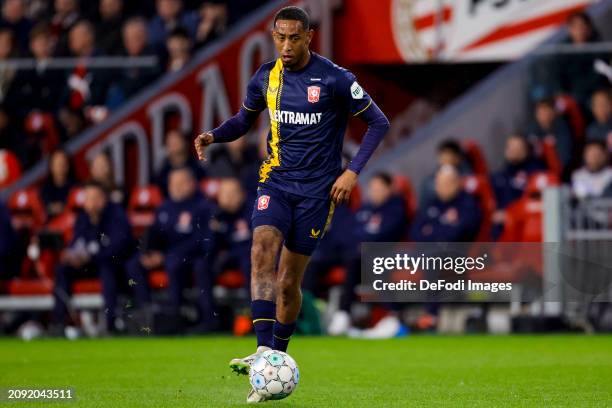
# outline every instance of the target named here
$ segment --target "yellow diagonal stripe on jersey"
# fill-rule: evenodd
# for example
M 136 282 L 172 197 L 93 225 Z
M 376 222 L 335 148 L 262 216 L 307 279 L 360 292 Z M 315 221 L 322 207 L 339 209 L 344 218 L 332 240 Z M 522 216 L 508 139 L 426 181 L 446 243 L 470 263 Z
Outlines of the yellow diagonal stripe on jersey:
M 280 134 L 280 125 L 276 117 L 275 112 L 280 110 L 280 101 L 283 83 L 283 68 L 281 59 L 277 59 L 276 63 L 272 70 L 270 71 L 266 96 L 267 105 L 270 115 L 271 139 L 269 143 L 270 151 L 269 157 L 264 161 L 259 170 L 260 182 L 264 182 L 268 179 L 270 171 L 275 167 L 280 166 L 280 154 L 279 150 Z

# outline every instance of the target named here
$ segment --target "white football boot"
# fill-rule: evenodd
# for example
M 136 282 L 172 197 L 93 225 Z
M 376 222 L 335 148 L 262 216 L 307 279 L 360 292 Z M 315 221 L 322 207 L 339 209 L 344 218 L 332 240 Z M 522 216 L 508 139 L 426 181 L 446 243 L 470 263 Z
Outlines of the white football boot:
M 261 353 L 270 350 L 270 348 L 266 346 L 259 346 L 256 352 L 250 355 L 243 358 L 235 358 L 230 361 L 229 366 L 233 371 L 239 375 L 248 375 L 251 366 Z

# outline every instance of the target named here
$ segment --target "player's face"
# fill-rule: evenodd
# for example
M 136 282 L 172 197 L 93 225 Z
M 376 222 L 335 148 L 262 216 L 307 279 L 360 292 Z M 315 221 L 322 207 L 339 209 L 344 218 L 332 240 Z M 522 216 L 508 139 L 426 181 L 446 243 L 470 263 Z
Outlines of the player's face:
M 308 55 L 309 46 L 312 38 L 312 30 L 305 30 L 301 22 L 294 20 L 277 20 L 272 33 L 275 46 L 284 66 L 290 69 L 299 65 L 305 61 Z

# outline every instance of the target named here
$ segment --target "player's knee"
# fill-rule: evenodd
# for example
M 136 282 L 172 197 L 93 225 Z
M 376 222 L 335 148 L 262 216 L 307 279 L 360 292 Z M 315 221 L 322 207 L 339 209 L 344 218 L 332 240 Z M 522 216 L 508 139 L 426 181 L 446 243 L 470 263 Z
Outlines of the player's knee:
M 252 266 L 257 270 L 273 267 L 274 259 L 275 261 L 276 244 L 273 236 L 264 235 L 258 237 L 253 241 L 251 253 Z

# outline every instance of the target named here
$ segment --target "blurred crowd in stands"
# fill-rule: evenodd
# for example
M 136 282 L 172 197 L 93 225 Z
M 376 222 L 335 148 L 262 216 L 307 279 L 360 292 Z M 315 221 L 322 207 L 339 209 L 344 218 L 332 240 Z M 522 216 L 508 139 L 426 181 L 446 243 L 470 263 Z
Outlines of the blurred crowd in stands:
M 3 0 L 0 19 L 0 149 L 7 149 L 15 153 L 22 168 L 27 169 L 59 145 L 71 139 L 89 126 L 106 118 L 108 113 L 162 75 L 179 70 L 185 66 L 194 52 L 221 36 L 231 25 L 267 1 L 221 0 Z M 53 60 L 56 64 L 62 62 L 61 69 L 49 62 L 55 58 L 71 58 L 72 60 Z M 92 59 L 108 65 L 101 67 L 91 63 Z M 152 59 L 138 61 L 135 57 L 156 57 Z M 103 57 L 122 57 L 109 62 Z
M 38 189 L 16 192 L 0 210 L 0 294 L 52 293 L 56 301 L 52 315 L 20 316 L 4 326 L 8 332 L 27 319 L 44 319 L 53 332 L 77 320 L 67 301 L 72 293 L 100 292 L 104 297 L 107 331 L 118 331 L 116 323 L 130 313 L 117 303 L 119 294 L 135 300 L 131 307 L 152 313 L 163 304 L 163 311 L 181 330 L 185 287 L 196 287 L 192 300 L 198 312 L 189 329 L 204 332 L 227 328 L 218 316 L 214 286 L 237 290 L 249 288 L 251 227 L 250 219 L 262 150 L 240 139 L 211 151 L 205 165 L 197 161 L 190 149 L 192 136 L 170 129 L 165 136 L 166 161 L 150 184 L 128 191 L 115 184 L 110 158 L 103 152 L 91 160 L 89 181 L 74 180 L 70 158 L 61 149 L 52 152 L 48 177 Z M 351 317 L 359 281 L 359 242 L 421 241 L 426 242 L 467 242 L 473 241 L 542 242 L 542 190 L 548 186 L 569 183 L 576 200 L 612 196 L 612 169 L 609 162 L 612 149 L 612 96 L 608 80 L 593 70 L 593 55 L 569 59 L 557 67 L 563 82 L 534 98 L 532 121 L 523 131 L 506 136 L 502 164 L 487 163 L 477 143 L 449 138 L 438 145 L 435 167 L 419 186 L 413 186 L 406 175 L 377 173 L 354 191 L 347 206 L 339 206 L 306 273 L 303 289 L 316 297 L 327 298 L 331 287 L 340 288 L 340 300 L 327 328 L 330 334 L 346 334 L 356 323 Z M 97 17 L 78 24 L 84 12 L 74 1 L 58 0 L 46 26 L 27 29 L 31 23 L 13 24 L 8 35 L 21 38 L 17 30 L 30 31 L 30 41 L 21 45 L 48 50 L 52 40 L 57 53 L 66 39 L 68 50 L 75 51 L 75 43 L 95 34 L 98 19 L 116 20 L 115 45 L 96 43 L 96 49 L 115 49 L 132 34 L 141 39 L 140 46 L 126 45 L 129 55 L 141 55 L 144 49 L 170 50 L 171 40 L 185 40 L 187 49 L 206 40 L 209 6 L 219 20 L 213 31 L 222 30 L 229 21 L 227 3 L 206 3 L 199 8 L 179 0 L 157 0 L 157 14 L 147 20 L 129 17 L 129 11 L 113 14 L 105 8 L 122 10 L 121 0 L 102 0 L 99 8 L 88 11 Z M 396 310 L 390 308 L 376 324 L 360 333 L 368 337 L 385 337 L 402 329 Z M 598 38 L 587 16 L 578 13 L 569 19 L 571 41 L 578 43 Z M 238 319 L 248 297 L 233 303 L 235 333 L 249 331 L 249 320 Z M 41 103 L 35 109 L 52 111 L 58 105 L 46 97 L 21 95 L 27 102 L 15 104 Z M 436 326 L 436 309 L 431 309 L 414 323 L 416 328 L 427 330 Z M 61 109 L 76 112 L 70 104 L 85 101 L 74 96 L 68 81 L 51 81 L 65 87 L 66 103 Z M 108 103 L 112 88 L 124 97 L 133 92 L 117 81 L 101 101 Z M 165 21 L 167 13 L 185 24 L 184 30 L 172 29 Z M 4 7 L 22 10 L 23 2 L 8 0 Z M 65 14 L 72 15 L 73 24 L 62 30 Z M 166 287 L 167 297 L 160 303 L 156 291 Z M 27 92 L 43 92 L 43 85 L 35 87 Z M 140 70 L 136 76 L 159 75 Z M 83 30 L 72 42 L 72 30 Z M 174 69 L 171 55 L 166 68 Z M 306 296 L 304 314 L 310 311 Z M 112 41 L 111 35 L 104 34 L 105 41 Z

